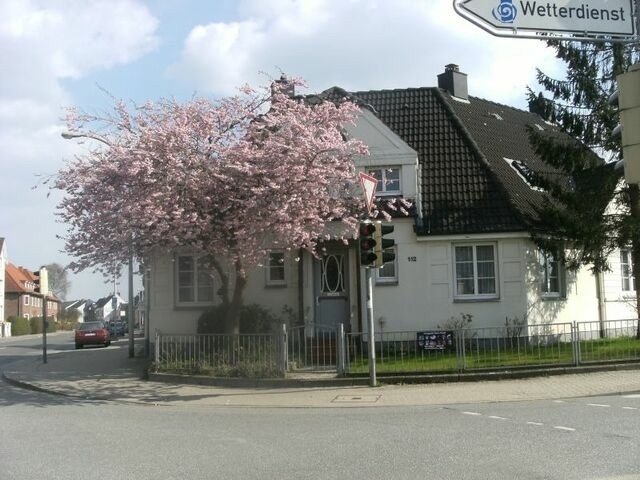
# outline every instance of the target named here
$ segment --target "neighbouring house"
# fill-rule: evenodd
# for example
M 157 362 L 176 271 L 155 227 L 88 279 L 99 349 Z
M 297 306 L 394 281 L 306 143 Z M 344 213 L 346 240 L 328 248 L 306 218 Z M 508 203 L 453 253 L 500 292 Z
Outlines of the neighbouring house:
M 528 141 L 527 127 L 563 136 L 558 128 L 532 113 L 468 95 L 467 76 L 454 65 L 448 65 L 438 79 L 438 87 L 349 92 L 335 87 L 320 95 L 332 99 L 347 97 L 359 103 L 362 111 L 356 126 L 345 126 L 348 134 L 367 143 L 371 155 L 356 160 L 356 167 L 379 178 L 378 201 L 400 197 L 414 204 L 410 216 L 393 216 L 396 259 L 374 273 L 374 321 L 384 332 L 434 329 L 463 314 L 472 315 L 474 327 L 504 326 L 507 319 L 523 321 L 530 325 L 637 318 L 633 303 L 636 284 L 630 269 L 630 251 L 623 249 L 611 260 L 612 271 L 594 277 L 587 268 L 569 272 L 551 255 L 542 253 L 531 239 L 528 221 L 546 194 L 527 182 L 527 169 L 543 165 Z M 250 273 L 244 302 L 261 304 L 291 323 L 333 327 L 341 323 L 352 332 L 366 331 L 366 290 L 356 243 L 325 242 L 326 253 L 319 259 L 305 252 L 272 251 L 263 266 Z M 185 250 L 169 254 L 154 251 L 144 260 L 149 269 L 149 332 L 196 333 L 199 314 L 219 301 L 215 275 L 204 271 L 197 252 Z
M 106 322 L 120 320 L 121 307 L 126 304 L 117 292 L 106 297 L 100 299 L 95 302 L 94 310 L 95 316 L 95 320 L 100 321 L 104 321 Z
M 4 314 L 5 306 L 5 273 L 7 261 L 7 255 L 6 242 L 4 238 L 0 237 L 0 337 L 7 337 L 11 335 L 10 324 L 6 323 Z
M 39 277 L 32 271 L 23 267 L 18 267 L 9 262 L 7 262 L 5 272 L 5 306 L 4 319 L 11 317 L 16 317 L 31 318 L 43 316 L 43 303 L 46 297 L 47 305 L 47 318 L 57 321 L 61 302 L 53 293 L 44 294 L 36 290 L 38 286 Z M 41 285 L 47 291 L 48 285 Z
M 66 318 L 75 318 L 77 322 L 82 323 L 86 321 L 92 321 L 88 318 L 93 310 L 93 303 L 91 300 L 83 299 L 78 300 L 65 302 L 62 305 L 62 309 L 64 310 Z

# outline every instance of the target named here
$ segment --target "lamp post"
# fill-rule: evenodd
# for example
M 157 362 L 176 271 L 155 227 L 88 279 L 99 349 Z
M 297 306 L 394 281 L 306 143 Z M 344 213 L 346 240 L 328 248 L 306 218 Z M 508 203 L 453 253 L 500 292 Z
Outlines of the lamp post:
M 128 263 L 128 306 L 127 310 L 128 322 L 128 354 L 129 358 L 133 358 L 135 355 L 134 340 L 134 331 L 133 304 L 134 300 L 133 295 L 133 265 L 134 261 L 133 256 L 133 247 L 132 234 L 130 237 L 130 247 Z M 99 136 L 87 133 L 62 132 L 61 135 L 65 140 L 80 138 L 89 138 L 100 142 L 110 147 L 112 146 L 107 140 Z

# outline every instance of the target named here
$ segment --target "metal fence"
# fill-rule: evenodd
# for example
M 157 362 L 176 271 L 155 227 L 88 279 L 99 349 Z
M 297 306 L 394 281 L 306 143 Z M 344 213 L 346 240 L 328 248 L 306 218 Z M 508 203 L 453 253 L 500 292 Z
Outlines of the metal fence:
M 283 334 L 244 334 L 240 335 L 202 334 L 187 335 L 165 334 L 157 332 L 155 344 L 155 368 L 159 371 L 168 371 L 198 374 L 199 373 L 220 376 L 271 377 L 284 375 L 286 360 L 286 352 L 283 348 Z
M 338 340 L 340 337 L 340 331 L 334 327 L 322 326 L 317 326 L 312 324 L 290 327 L 287 336 L 288 368 L 295 370 L 332 370 L 336 369 L 339 351 Z
M 376 371 L 383 374 L 437 373 L 552 366 L 576 366 L 581 364 L 640 360 L 640 341 L 636 337 L 638 319 L 601 322 L 576 322 L 572 323 L 476 328 L 465 328 L 453 331 L 412 331 L 375 333 Z M 369 335 L 361 333 L 350 333 L 345 336 L 345 363 L 343 373 L 348 374 L 363 374 L 368 372 L 368 350 L 370 346 Z
M 457 372 L 551 366 L 575 366 L 583 364 L 640 360 L 640 340 L 636 338 L 638 319 L 623 320 L 476 328 L 467 328 L 451 331 L 409 331 L 376 333 L 372 343 L 367 333 L 345 333 L 341 324 L 337 329 L 310 325 L 298 326 L 288 329 L 283 325 L 281 331 L 272 334 L 240 335 L 177 335 L 156 333 L 155 352 L 155 365 L 158 370 L 226 376 L 261 377 L 283 376 L 288 370 L 335 370 L 342 375 L 357 375 L 368 373 L 368 348 L 376 348 L 376 370 L 382 374 L 407 374 Z

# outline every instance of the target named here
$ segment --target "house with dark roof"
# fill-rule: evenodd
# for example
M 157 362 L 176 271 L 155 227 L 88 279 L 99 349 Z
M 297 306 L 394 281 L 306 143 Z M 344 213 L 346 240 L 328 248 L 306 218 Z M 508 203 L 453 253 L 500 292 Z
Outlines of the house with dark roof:
M 529 325 L 547 325 L 589 320 L 594 322 L 637 317 L 629 299 L 635 295 L 635 283 L 629 269 L 630 253 L 623 250 L 611 262 L 613 271 L 594 277 L 587 268 L 569 272 L 553 255 L 540 251 L 530 237 L 546 193 L 529 182 L 531 170 L 553 174 L 550 167 L 542 162 L 529 143 L 528 129 L 563 137 L 558 128 L 532 113 L 468 95 L 467 76 L 455 64 L 446 66 L 435 87 L 349 92 L 335 86 L 318 96 L 336 101 L 346 97 L 360 104 L 361 113 L 355 126 L 345 126 L 346 133 L 367 143 L 371 155 L 356 160 L 356 168 L 378 178 L 378 201 L 401 198 L 413 206 L 408 216 L 393 215 L 396 259 L 374 272 L 374 322 L 386 332 L 434 329 L 464 315 L 471 315 L 474 327 L 504 326 L 506 320 L 525 322 Z M 304 252 L 272 251 L 263 265 L 250 274 L 244 302 L 259 303 L 277 315 L 284 311 L 295 318 L 294 323 L 332 328 L 341 323 L 350 332 L 366 332 L 366 296 L 364 275 L 355 243 L 327 241 L 321 259 Z M 149 328 L 169 333 L 195 333 L 200 312 L 218 301 L 215 275 L 206 274 L 196 252 L 182 251 L 172 255 L 158 254 L 147 258 L 150 275 Z

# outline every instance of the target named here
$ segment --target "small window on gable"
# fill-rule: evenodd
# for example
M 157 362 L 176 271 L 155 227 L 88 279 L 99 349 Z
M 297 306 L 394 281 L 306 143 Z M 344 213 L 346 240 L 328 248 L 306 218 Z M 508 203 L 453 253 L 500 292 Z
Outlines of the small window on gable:
M 285 258 L 284 251 L 269 251 L 266 269 L 266 282 L 267 286 L 282 286 L 286 285 L 286 279 Z
M 376 178 L 378 181 L 376 193 L 377 196 L 382 196 L 401 195 L 400 167 L 384 167 L 386 168 L 369 169 L 368 173 Z
M 534 177 L 534 173 L 524 162 L 517 160 L 511 159 L 504 157 L 504 159 L 518 175 L 531 189 L 536 191 L 543 192 L 544 190 L 543 188 L 533 185 L 532 181 Z

